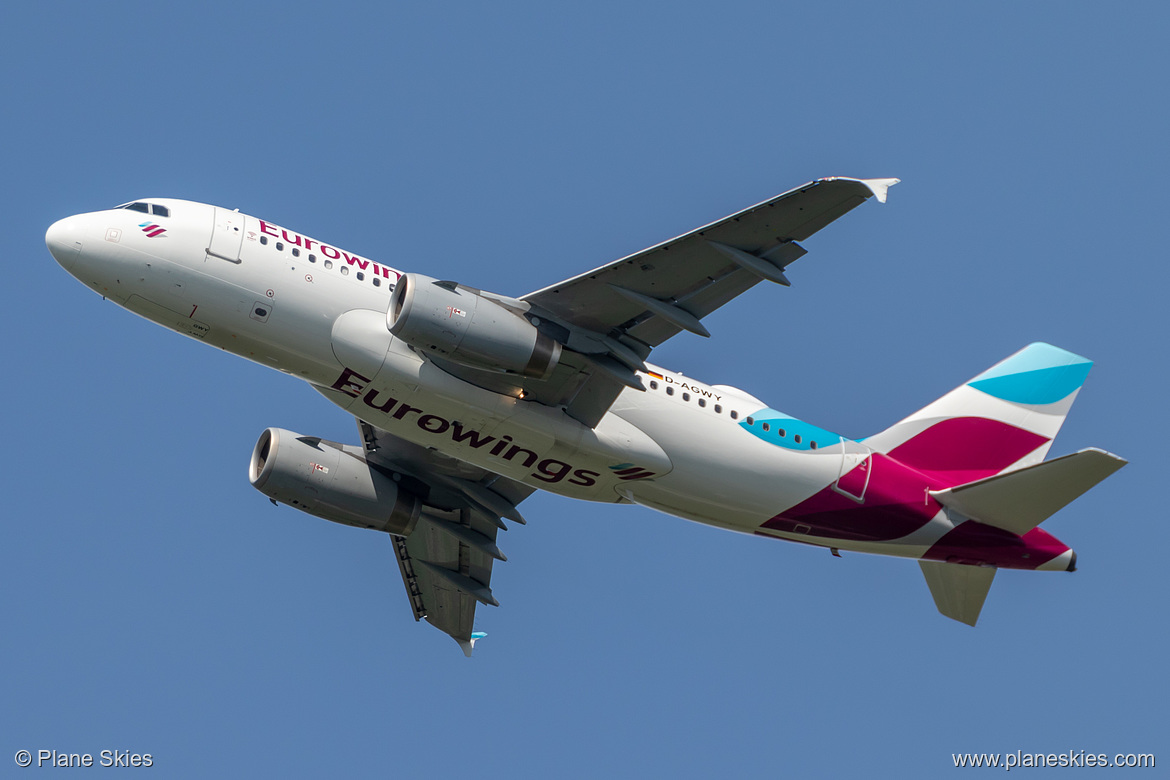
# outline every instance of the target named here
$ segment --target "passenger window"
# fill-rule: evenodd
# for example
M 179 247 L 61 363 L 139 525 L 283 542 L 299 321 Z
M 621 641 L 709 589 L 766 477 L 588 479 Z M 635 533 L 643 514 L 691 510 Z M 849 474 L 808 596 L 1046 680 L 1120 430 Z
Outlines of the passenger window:
M 349 267 L 347 266 L 342 266 L 340 269 L 342 275 L 348 275 L 349 271 Z
M 754 424 L 754 418 L 750 416 L 746 418 L 746 421 L 749 426 L 753 426 Z
M 685 401 L 689 401 L 690 397 L 689 393 L 684 392 L 682 395 L 682 399 Z
M 332 260 L 326 259 L 323 264 L 326 269 L 331 269 L 333 266 Z
M 721 413 L 722 409 L 721 405 L 717 404 L 713 407 L 716 414 Z
M 294 246 L 291 250 L 291 252 L 292 256 L 297 257 L 299 257 L 300 253 L 299 249 L 295 247 Z
M 364 279 L 364 273 L 360 271 L 356 273 L 356 277 L 359 281 L 363 281 Z
M 698 399 L 698 401 L 699 407 L 705 407 L 706 405 L 706 400 L 703 398 Z
M 782 429 L 778 429 L 779 436 L 783 439 L 786 435 L 786 430 L 781 428 Z
M 657 382 L 652 380 L 649 384 L 650 388 L 652 389 L 656 389 L 658 388 L 658 384 Z
M 738 412 L 734 410 L 730 412 L 730 415 L 731 419 L 738 419 Z
M 817 449 L 817 442 L 811 440 L 810 444 L 810 448 L 814 450 Z
M 795 443 L 800 444 L 802 439 L 800 435 L 798 434 L 794 436 L 794 439 Z
M 156 204 L 152 204 L 151 208 L 154 216 L 170 217 L 170 213 L 168 207 Z
M 769 423 L 763 423 L 762 426 L 763 430 L 766 432 L 770 430 L 770 427 Z
M 380 278 L 376 276 L 375 276 L 372 281 L 375 287 L 380 286 L 381 282 Z
M 268 240 L 267 236 L 262 235 L 260 238 L 260 242 L 263 246 L 268 244 Z
M 665 389 L 668 395 L 673 395 L 674 393 L 674 388 L 669 386 Z
M 315 263 L 317 258 L 316 258 L 315 254 L 310 253 L 308 257 L 309 262 L 311 263 Z
M 279 241 L 275 243 L 275 247 L 277 251 L 283 251 L 284 247 L 283 243 Z

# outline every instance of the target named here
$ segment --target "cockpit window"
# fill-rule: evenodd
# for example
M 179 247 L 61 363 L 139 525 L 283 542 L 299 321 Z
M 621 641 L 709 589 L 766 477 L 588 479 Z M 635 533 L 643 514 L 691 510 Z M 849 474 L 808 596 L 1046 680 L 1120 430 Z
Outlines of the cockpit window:
M 156 216 L 167 217 L 171 215 L 168 207 L 156 204 L 150 204 L 143 202 L 134 202 L 121 205 L 115 208 L 130 210 L 146 214 L 152 214 Z

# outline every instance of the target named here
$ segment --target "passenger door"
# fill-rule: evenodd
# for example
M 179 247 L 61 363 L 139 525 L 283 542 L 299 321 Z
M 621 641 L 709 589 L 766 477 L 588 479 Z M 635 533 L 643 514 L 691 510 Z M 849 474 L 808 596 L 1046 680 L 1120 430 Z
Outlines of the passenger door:
M 244 216 L 236 211 L 231 211 L 218 207 L 214 207 L 215 213 L 213 230 L 209 246 L 207 250 L 208 254 L 234 263 L 240 263 L 240 252 L 244 234 Z

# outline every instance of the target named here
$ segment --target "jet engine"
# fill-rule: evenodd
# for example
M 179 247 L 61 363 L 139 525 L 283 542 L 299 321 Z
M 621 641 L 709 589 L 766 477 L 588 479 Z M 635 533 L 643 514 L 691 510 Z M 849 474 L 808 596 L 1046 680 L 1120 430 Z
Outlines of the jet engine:
M 398 280 L 387 314 L 387 326 L 392 334 L 415 347 L 469 367 L 501 373 L 512 373 L 540 379 L 550 375 L 560 359 L 561 344 L 542 333 L 525 317 L 498 301 L 470 288 L 409 272 Z
M 254 449 L 249 466 L 249 478 L 252 485 L 270 498 L 327 520 L 351 526 L 372 529 L 406 537 L 413 531 L 423 505 L 420 497 L 399 486 L 395 480 L 368 464 L 361 448 L 339 444 L 277 428 L 268 428 L 261 435 Z

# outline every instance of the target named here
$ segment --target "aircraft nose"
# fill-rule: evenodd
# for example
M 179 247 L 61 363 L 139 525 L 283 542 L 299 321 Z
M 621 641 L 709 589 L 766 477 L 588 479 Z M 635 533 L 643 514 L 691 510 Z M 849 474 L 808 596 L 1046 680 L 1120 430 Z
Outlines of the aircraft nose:
M 48 229 L 45 237 L 47 248 L 56 261 L 67 271 L 72 272 L 72 268 L 78 257 L 82 247 L 80 227 L 75 217 L 69 217 L 53 223 Z

